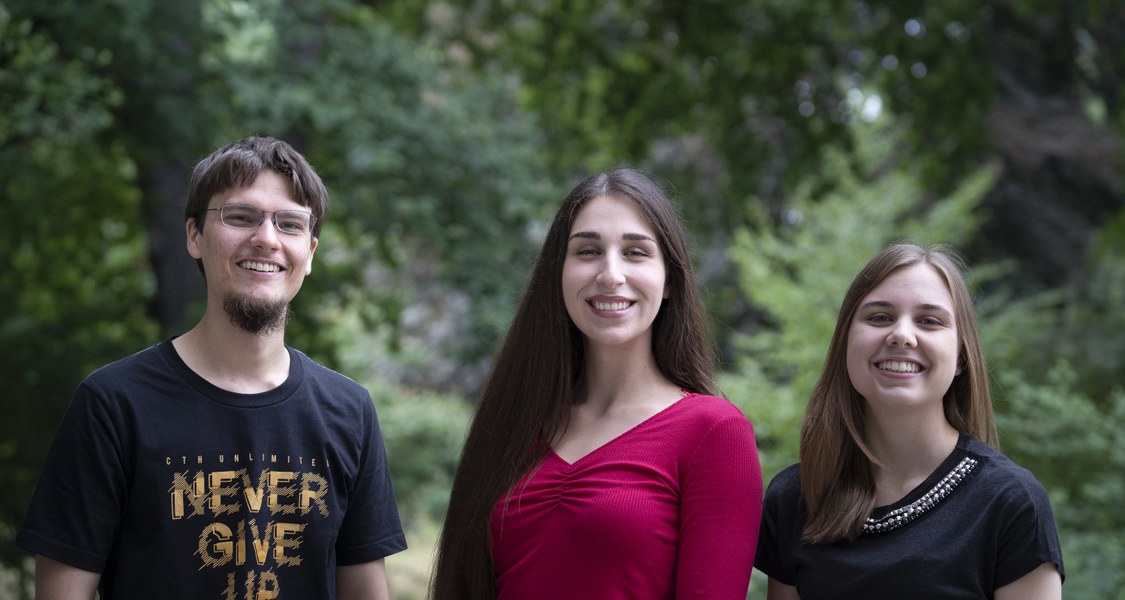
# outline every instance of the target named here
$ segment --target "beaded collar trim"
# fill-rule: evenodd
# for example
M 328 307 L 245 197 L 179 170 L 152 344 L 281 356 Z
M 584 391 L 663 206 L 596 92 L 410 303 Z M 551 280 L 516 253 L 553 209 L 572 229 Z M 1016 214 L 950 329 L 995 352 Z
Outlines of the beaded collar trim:
M 879 534 L 894 531 L 908 524 L 933 508 L 952 493 L 964 479 L 974 471 L 978 464 L 978 460 L 966 457 L 932 488 L 921 497 L 908 505 L 896 509 L 877 519 L 868 517 L 862 528 L 862 534 Z

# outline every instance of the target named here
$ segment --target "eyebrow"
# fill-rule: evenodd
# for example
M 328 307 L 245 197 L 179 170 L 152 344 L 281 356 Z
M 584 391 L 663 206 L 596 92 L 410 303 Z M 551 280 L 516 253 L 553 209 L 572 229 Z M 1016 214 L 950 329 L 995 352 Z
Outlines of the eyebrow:
M 572 240 L 576 238 L 585 239 L 600 240 L 601 236 L 598 232 L 592 231 L 579 231 L 571 235 L 567 240 Z M 630 241 L 649 241 L 655 243 L 656 241 L 652 238 L 644 234 L 638 233 L 626 233 L 622 235 L 622 239 Z
M 916 307 L 924 311 L 935 312 L 941 313 L 952 320 L 953 314 L 943 306 L 934 304 L 921 304 Z M 878 300 L 865 303 L 858 308 L 856 312 L 871 308 L 889 308 L 893 307 L 892 303 L 886 301 Z

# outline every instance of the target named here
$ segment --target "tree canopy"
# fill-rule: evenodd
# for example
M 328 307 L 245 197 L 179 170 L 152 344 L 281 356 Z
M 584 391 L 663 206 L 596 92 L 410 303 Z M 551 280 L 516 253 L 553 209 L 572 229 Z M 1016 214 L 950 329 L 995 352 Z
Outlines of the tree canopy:
M 439 520 L 468 408 L 521 291 L 546 220 L 571 184 L 592 171 L 628 164 L 654 172 L 673 189 L 690 228 L 722 355 L 726 393 L 755 421 L 768 477 L 796 457 L 797 423 L 821 362 L 844 285 L 869 256 L 893 238 L 952 243 L 970 259 L 1005 451 L 1043 479 L 1055 503 L 1068 566 L 1067 597 L 1108 597 L 1125 584 L 1125 523 L 1113 503 L 1124 487 L 1121 433 L 1125 418 L 1125 191 L 1123 180 L 1125 7 L 1114 1 L 962 0 L 921 4 L 851 0 L 430 1 L 142 0 L 0 0 L 0 304 L 1 374 L 7 383 L 0 434 L 0 562 L 18 567 L 24 555 L 11 544 L 56 424 L 75 385 L 93 369 L 187 328 L 199 315 L 203 281 L 184 247 L 183 201 L 191 165 L 213 149 L 243 135 L 266 134 L 287 139 L 307 156 L 330 187 L 331 206 L 314 271 L 295 304 L 288 342 L 372 387 L 384 421 L 407 521 Z

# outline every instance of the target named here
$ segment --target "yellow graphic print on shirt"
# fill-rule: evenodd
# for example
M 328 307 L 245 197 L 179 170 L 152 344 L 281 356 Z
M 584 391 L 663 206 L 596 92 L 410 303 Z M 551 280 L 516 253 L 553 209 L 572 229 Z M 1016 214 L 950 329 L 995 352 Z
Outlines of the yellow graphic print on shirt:
M 169 491 L 172 521 L 204 517 L 194 555 L 200 559 L 199 569 L 231 568 L 222 600 L 270 600 L 279 597 L 281 592 L 279 569 L 301 566 L 302 535 L 311 518 L 327 518 L 330 514 L 327 498 L 329 483 L 325 476 L 307 469 L 329 467 L 326 460 L 268 454 L 232 454 L 206 460 L 204 456 L 166 457 L 165 465 L 190 465 L 189 470 L 172 472 Z M 235 568 L 247 566 L 245 581 L 236 581 Z M 287 519 L 292 517 L 306 517 L 299 522 Z M 231 516 L 242 516 L 232 522 Z

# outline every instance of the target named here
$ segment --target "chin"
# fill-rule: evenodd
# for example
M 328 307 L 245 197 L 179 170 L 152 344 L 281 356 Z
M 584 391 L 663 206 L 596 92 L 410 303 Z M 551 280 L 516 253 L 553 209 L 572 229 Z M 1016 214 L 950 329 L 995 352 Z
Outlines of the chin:
M 272 333 L 284 329 L 291 317 L 288 300 L 283 298 L 261 299 L 247 295 L 233 294 L 226 297 L 223 302 L 223 307 L 232 324 L 241 329 L 250 333 Z

